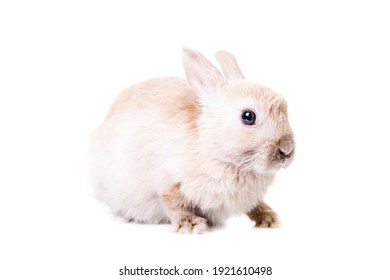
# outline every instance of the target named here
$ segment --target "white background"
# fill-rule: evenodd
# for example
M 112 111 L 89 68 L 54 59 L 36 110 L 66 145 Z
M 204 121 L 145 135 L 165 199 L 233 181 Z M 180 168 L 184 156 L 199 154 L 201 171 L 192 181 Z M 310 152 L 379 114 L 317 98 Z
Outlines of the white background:
M 211 270 L 213 266 L 272 266 L 274 273 L 269 279 L 389 279 L 389 230 L 390 197 L 389 163 L 390 27 L 389 9 L 385 1 L 306 1 L 164 1 L 25 1 L 2 1 L 0 5 L 0 168 L 0 235 L 0 279 L 127 279 L 117 273 L 124 266 L 202 268 Z M 93 198 L 86 171 L 85 153 L 90 131 L 101 122 L 112 101 L 122 89 L 138 81 L 159 76 L 184 76 L 180 59 L 182 46 L 189 46 L 199 50 L 212 60 L 215 51 L 225 49 L 235 54 L 247 78 L 268 86 L 285 96 L 289 103 L 290 120 L 296 135 L 297 145 L 296 160 L 289 169 L 281 171 L 265 199 L 281 216 L 282 226 L 278 229 L 254 229 L 246 216 L 234 217 L 225 227 L 200 236 L 173 234 L 169 225 L 133 225 L 113 217 L 107 207 Z

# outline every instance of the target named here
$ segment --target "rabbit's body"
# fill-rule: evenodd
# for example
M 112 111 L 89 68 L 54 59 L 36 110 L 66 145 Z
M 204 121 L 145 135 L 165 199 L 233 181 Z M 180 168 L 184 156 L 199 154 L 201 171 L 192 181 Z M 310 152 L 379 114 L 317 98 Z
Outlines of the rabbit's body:
M 183 157 L 188 149 L 191 130 L 185 119 L 177 118 L 177 113 L 171 111 L 172 103 L 180 100 L 192 107 L 195 103 L 193 91 L 186 81 L 176 78 L 165 78 L 152 80 L 132 87 L 122 93 L 114 103 L 104 123 L 93 132 L 90 154 L 90 166 L 98 197 L 109 205 L 116 212 L 122 215 L 129 220 L 150 223 L 160 223 L 169 222 L 158 193 L 165 187 L 180 181 L 181 167 L 185 165 Z
M 147 223 L 160 223 L 173 222 L 177 231 L 192 232 L 201 232 L 207 229 L 208 224 L 221 224 L 231 214 L 247 213 L 260 226 L 272 226 L 276 218 L 275 214 L 262 202 L 265 189 L 271 184 L 276 170 L 290 162 L 294 144 L 288 124 L 284 100 L 267 88 L 250 83 L 242 79 L 224 80 L 208 63 L 203 56 L 195 52 L 187 51 L 189 56 L 182 59 L 197 59 L 200 64 L 201 72 L 185 64 L 188 81 L 177 78 L 165 78 L 150 80 L 136 85 L 123 92 L 113 104 L 104 122 L 93 132 L 89 154 L 89 161 L 91 176 L 99 198 L 110 206 L 113 211 L 122 215 L 128 220 Z M 240 119 L 243 108 L 253 108 L 258 114 L 258 121 L 251 125 L 244 125 Z M 216 94 L 204 93 L 212 87 Z

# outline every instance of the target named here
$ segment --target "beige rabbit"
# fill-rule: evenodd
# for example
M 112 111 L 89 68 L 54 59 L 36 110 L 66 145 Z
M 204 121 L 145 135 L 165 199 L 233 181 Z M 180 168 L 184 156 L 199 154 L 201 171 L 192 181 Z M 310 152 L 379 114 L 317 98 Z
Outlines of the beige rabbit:
M 104 121 L 93 133 L 89 151 L 89 162 L 92 180 L 99 198 L 110 206 L 114 212 L 124 216 L 127 220 L 142 223 L 172 223 L 176 232 L 199 233 L 206 231 L 209 226 L 222 224 L 231 214 L 246 213 L 260 227 L 274 227 L 277 223 L 277 215 L 263 201 L 265 191 L 272 182 L 277 170 L 290 164 L 294 154 L 294 138 L 288 122 L 286 100 L 268 88 L 245 80 L 235 59 L 230 53 L 223 51 L 217 52 L 216 57 L 222 68 L 223 74 L 197 51 L 184 48 L 182 58 L 187 80 L 172 77 L 149 80 L 130 87 L 117 98 Z

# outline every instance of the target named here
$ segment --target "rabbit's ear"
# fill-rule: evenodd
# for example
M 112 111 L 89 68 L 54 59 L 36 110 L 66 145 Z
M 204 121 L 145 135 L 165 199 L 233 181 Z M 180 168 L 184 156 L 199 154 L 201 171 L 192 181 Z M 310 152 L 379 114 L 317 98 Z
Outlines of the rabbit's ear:
M 221 67 L 224 74 L 227 79 L 245 79 L 245 78 L 242 73 L 235 58 L 231 53 L 224 51 L 218 51 L 215 55 L 215 56 Z
M 203 55 L 196 51 L 188 48 L 183 48 L 182 59 L 186 77 L 189 83 L 196 89 L 201 92 L 208 92 L 213 91 L 218 88 L 222 87 L 226 82 L 221 72 L 213 65 Z

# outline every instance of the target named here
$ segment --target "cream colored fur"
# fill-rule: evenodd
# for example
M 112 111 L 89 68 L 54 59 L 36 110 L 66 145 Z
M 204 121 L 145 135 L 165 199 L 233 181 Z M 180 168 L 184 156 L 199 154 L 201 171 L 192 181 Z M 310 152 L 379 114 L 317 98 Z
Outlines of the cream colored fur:
M 99 198 L 110 206 L 113 211 L 134 222 L 157 223 L 176 222 L 162 197 L 172 186 L 179 185 L 178 194 L 185 203 L 196 209 L 209 224 L 221 224 L 230 215 L 240 213 L 248 213 L 262 203 L 265 191 L 272 182 L 276 170 L 289 164 L 292 158 L 294 144 L 287 118 L 287 111 L 284 99 L 269 89 L 245 80 L 233 56 L 226 52 L 218 52 L 217 58 L 222 67 L 225 77 L 209 61 L 196 51 L 185 49 L 183 53 L 183 63 L 188 81 L 177 78 L 165 78 L 150 80 L 136 85 L 124 91 L 113 104 L 105 120 L 92 134 L 89 152 L 89 162 L 91 177 Z M 257 123 L 253 126 L 245 126 L 241 121 L 242 109 L 251 109 L 257 114 Z M 208 228 L 204 225 L 184 229 L 188 232 L 201 232 Z M 283 151 L 289 156 L 285 159 L 279 161 L 277 151 Z M 288 134 L 288 140 L 280 140 Z M 179 225 L 176 230 L 182 231 Z

